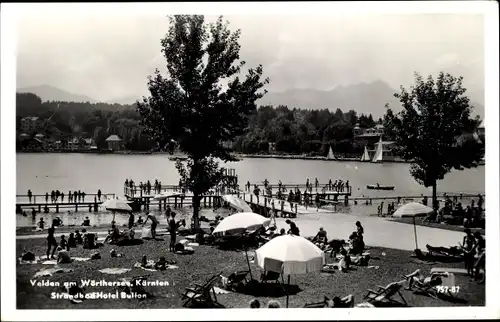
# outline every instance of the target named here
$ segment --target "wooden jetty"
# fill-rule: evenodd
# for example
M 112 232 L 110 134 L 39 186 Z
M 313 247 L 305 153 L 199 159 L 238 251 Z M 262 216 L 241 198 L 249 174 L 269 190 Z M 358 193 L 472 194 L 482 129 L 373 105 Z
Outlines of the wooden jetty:
M 63 209 L 72 209 L 76 212 L 80 209 L 84 209 L 88 208 L 88 212 L 97 212 L 99 205 L 109 198 L 115 198 L 115 193 L 102 193 L 100 201 L 97 194 L 86 194 L 84 198 L 77 199 L 77 201 L 71 201 L 65 196 L 66 202 L 64 199 L 60 199 L 53 201 L 49 200 L 45 195 L 36 194 L 32 195 L 30 200 L 29 195 L 16 195 L 16 212 L 20 213 L 24 210 L 33 208 L 39 212 L 49 212 L 52 208 L 57 214 Z M 87 198 L 94 201 L 85 201 L 86 197 Z
M 313 207 L 308 207 L 304 205 L 300 204 L 296 202 L 290 202 L 283 200 L 262 196 L 257 197 L 256 195 L 244 192 L 240 192 L 238 196 L 243 200 L 249 204 L 252 208 L 256 208 L 259 210 L 257 212 L 264 216 L 269 217 L 274 213 L 274 215 L 279 213 L 283 217 L 297 217 L 297 215 L 305 214 L 318 213 L 332 213 L 332 210 L 326 210 L 321 208 Z

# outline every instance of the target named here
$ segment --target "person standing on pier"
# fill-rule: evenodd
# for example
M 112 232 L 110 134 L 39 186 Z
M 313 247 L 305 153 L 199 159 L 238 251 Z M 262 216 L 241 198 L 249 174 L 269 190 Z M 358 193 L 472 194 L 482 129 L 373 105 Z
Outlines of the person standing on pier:
M 309 183 L 309 178 L 307 178 L 306 183 L 306 192 L 308 190 L 310 182 Z
M 315 179 L 315 186 L 316 190 L 317 190 L 319 186 L 319 182 L 317 176 Z
M 124 185 L 126 186 L 124 187 L 129 187 L 129 181 L 130 180 L 126 179 Z
M 56 202 L 57 202 L 60 196 L 60 191 L 58 190 L 56 190 L 56 200 L 55 198 Z
M 51 227 L 48 230 L 47 241 L 48 245 L 47 252 L 47 259 L 54 259 L 54 255 L 57 247 L 58 247 L 58 244 L 56 239 L 54 235 L 55 231 L 55 227 L 54 222 Z M 52 247 L 53 247 L 52 254 L 50 258 L 49 256 L 50 252 Z
M 51 197 L 51 202 L 54 203 L 55 197 L 55 192 L 56 191 L 52 190 L 50 195 Z
M 247 181 L 246 185 L 246 189 L 249 193 L 250 191 L 250 183 L 251 182 Z
M 27 195 L 28 193 L 29 203 L 33 202 L 32 201 L 32 194 L 31 190 L 28 190 L 28 191 Z
M 64 200 L 64 196 L 65 196 L 63 192 L 62 191 L 60 197 L 61 195 L 61 201 L 63 204 Z
M 68 193 L 68 202 L 70 202 L 71 204 L 72 200 L 72 194 L 71 189 Z
M 100 189 L 98 189 L 97 194 L 98 200 L 101 201 L 101 196 L 102 194 Z
M 281 192 L 282 188 L 282 182 L 280 179 L 278 182 L 278 186 L 279 190 L 277 191 Z
M 332 190 L 332 180 L 330 177 L 328 184 L 329 190 Z
M 259 202 L 259 197 L 260 191 L 259 187 L 255 184 L 254 186 L 254 190 L 253 192 L 255 195 L 257 199 L 257 205 Z
M 349 192 L 349 188 L 350 188 L 349 184 L 349 180 L 347 180 L 345 185 L 346 187 L 346 191 Z
M 75 192 L 74 190 L 73 195 L 73 200 L 76 204 L 77 200 L 77 196 L 79 195 L 76 190 Z
M 158 181 L 158 193 L 161 194 L 161 181 Z
M 85 200 L 85 196 L 86 196 L 85 192 L 82 191 L 81 195 L 82 193 L 82 202 L 86 201 Z
M 295 196 L 294 198 L 294 194 L 292 190 L 290 190 L 287 201 L 290 203 L 290 208 L 292 208 L 292 204 L 294 200 Z

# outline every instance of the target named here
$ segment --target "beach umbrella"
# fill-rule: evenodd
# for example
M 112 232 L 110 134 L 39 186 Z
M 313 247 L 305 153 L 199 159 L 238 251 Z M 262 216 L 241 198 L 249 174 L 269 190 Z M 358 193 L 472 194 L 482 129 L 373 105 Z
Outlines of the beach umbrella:
M 288 285 L 290 282 L 290 274 L 304 274 L 312 272 L 321 271 L 325 263 L 325 256 L 323 251 L 304 237 L 292 235 L 285 235 L 274 238 L 255 251 L 256 264 L 265 271 L 270 271 L 279 273 L 283 275 L 288 275 Z M 288 293 L 287 295 L 286 307 L 288 307 Z
M 256 230 L 269 225 L 271 220 L 260 215 L 255 213 L 249 212 L 244 212 L 242 213 L 237 213 L 229 216 L 223 219 L 217 226 L 214 230 L 213 234 L 217 236 L 231 235 L 240 233 L 243 234 L 250 232 L 256 231 Z M 246 245 L 245 246 L 245 253 L 247 262 L 251 276 L 251 271 L 250 262 L 248 256 Z
M 213 233 L 214 235 L 219 236 L 227 235 L 250 232 L 254 231 L 262 227 L 268 226 L 270 224 L 271 220 L 258 214 L 250 212 L 244 212 L 240 213 L 236 213 L 225 218 L 218 224 Z
M 416 249 L 418 249 L 417 234 L 415 217 L 421 217 L 426 216 L 433 213 L 434 211 L 433 209 L 420 203 L 412 202 L 404 205 L 400 207 L 394 212 L 393 217 L 398 218 L 406 218 L 410 217 L 413 218 L 414 234 L 415 239 Z
M 119 199 L 110 199 L 103 202 L 102 206 L 106 208 L 106 210 L 114 212 L 113 213 L 113 223 L 115 219 L 115 213 L 118 212 L 123 212 L 127 213 L 132 211 L 132 209 L 129 205 L 130 202 L 125 200 Z
M 248 204 L 245 201 L 238 197 L 233 195 L 223 195 L 222 198 L 225 201 L 229 203 L 231 207 L 241 212 L 252 212 L 252 210 Z
M 163 200 L 167 199 L 171 197 L 179 197 L 183 195 L 182 193 L 174 192 L 173 193 L 167 194 L 159 194 L 155 195 L 153 199 L 156 200 Z

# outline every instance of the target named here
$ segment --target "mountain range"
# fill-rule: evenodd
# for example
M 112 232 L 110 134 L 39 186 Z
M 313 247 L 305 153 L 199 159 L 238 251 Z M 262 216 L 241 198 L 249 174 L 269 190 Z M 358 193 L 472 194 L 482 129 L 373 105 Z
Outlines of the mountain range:
M 388 103 L 396 112 L 401 109 L 399 101 L 392 95 L 398 91 L 394 89 L 381 80 L 369 83 L 363 83 L 346 86 L 338 86 L 331 90 L 301 89 L 291 89 L 281 92 L 269 92 L 263 98 L 258 101 L 258 105 L 286 105 L 290 108 L 296 107 L 306 109 L 327 109 L 334 111 L 338 108 L 345 112 L 353 110 L 360 114 L 371 114 L 376 118 L 383 116 L 385 112 L 385 104 Z M 42 101 L 47 101 L 51 100 L 60 101 L 89 102 L 95 103 L 97 100 L 84 95 L 70 93 L 60 89 L 47 85 L 38 86 L 18 89 L 19 93 L 31 92 L 41 97 Z M 132 104 L 141 97 L 130 96 L 121 98 L 106 102 L 107 103 Z M 473 113 L 484 117 L 484 106 L 473 99 L 471 103 L 476 107 Z

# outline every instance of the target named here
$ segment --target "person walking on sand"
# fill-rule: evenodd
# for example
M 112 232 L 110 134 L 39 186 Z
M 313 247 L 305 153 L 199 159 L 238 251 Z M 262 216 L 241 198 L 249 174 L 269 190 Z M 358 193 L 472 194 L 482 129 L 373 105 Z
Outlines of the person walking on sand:
M 47 254 L 47 259 L 53 259 L 55 258 L 54 255 L 58 246 L 58 244 L 56 239 L 54 235 L 55 231 L 55 227 L 54 224 L 48 229 L 47 242 L 48 246 L 46 256 Z M 52 255 L 49 257 L 50 252 L 52 247 L 53 247 L 52 251 Z
M 133 212 L 130 212 L 128 222 L 128 228 L 129 230 L 133 228 L 135 220 L 135 216 L 134 216 Z
M 151 230 L 152 238 L 155 239 L 156 239 L 156 228 L 158 224 L 158 221 L 154 215 L 152 215 L 148 212 L 146 212 L 146 219 L 143 224 L 143 228 L 145 226 L 149 219 L 150 221 L 151 219 Z
M 174 252 L 175 252 L 176 236 L 177 229 L 177 225 L 175 221 L 175 216 L 176 216 L 175 212 L 172 212 L 169 220 L 168 221 L 168 229 L 170 234 L 170 238 L 169 251 Z
M 31 190 L 28 190 L 28 191 L 27 195 L 28 193 L 29 203 L 32 203 L 32 194 Z

